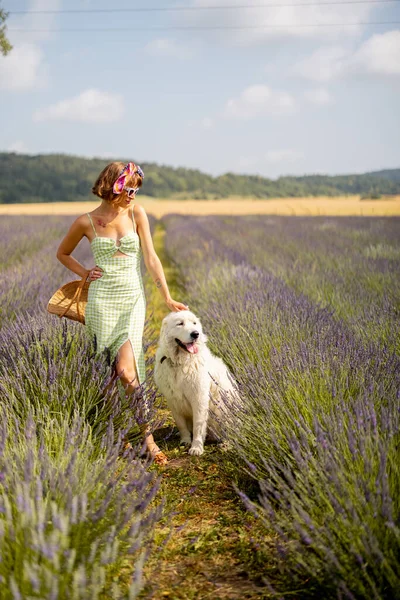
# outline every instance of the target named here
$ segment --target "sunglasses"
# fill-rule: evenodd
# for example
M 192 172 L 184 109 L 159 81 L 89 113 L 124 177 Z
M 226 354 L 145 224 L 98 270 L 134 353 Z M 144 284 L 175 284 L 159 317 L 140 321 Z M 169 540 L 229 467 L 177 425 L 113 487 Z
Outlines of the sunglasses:
M 139 190 L 139 188 L 125 187 L 124 186 L 124 190 L 127 192 L 128 198 L 133 199 L 136 195 Z

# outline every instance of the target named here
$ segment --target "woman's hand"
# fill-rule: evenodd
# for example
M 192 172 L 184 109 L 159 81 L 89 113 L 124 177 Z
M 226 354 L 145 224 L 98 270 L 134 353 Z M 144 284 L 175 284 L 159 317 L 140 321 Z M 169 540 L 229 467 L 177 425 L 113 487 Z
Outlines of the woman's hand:
M 174 299 L 170 299 L 165 302 L 170 310 L 173 311 L 177 312 L 190 309 L 188 308 L 190 307 L 184 304 L 173 300 Z
M 100 267 L 96 266 L 95 267 L 91 269 L 88 276 L 88 280 L 90 281 L 94 281 L 102 277 L 102 270 Z

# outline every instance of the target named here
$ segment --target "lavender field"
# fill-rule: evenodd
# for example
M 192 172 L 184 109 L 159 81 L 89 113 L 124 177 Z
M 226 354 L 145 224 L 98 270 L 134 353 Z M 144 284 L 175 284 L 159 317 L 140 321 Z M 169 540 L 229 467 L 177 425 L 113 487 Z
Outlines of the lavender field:
M 171 216 L 166 218 L 167 250 L 180 269 L 193 311 L 200 314 L 214 351 L 225 359 L 237 380 L 245 408 L 238 407 L 226 424 L 233 457 L 259 484 L 260 494 L 255 501 L 239 491 L 246 506 L 264 523 L 266 537 L 273 535 L 281 569 L 287 576 L 288 588 L 271 591 L 271 597 L 287 593 L 296 597 L 388 599 L 400 598 L 400 464 L 399 460 L 400 388 L 399 327 L 400 299 L 400 219 L 269 217 L 191 217 Z
M 227 442 L 219 452 L 220 463 L 225 464 L 241 504 L 255 516 L 260 537 L 257 595 L 212 596 L 216 598 L 335 598 L 389 600 L 400 598 L 400 324 L 400 218 L 247 216 L 243 217 L 188 217 L 169 214 L 157 227 L 165 229 L 165 249 L 176 270 L 190 308 L 201 317 L 212 350 L 226 361 L 236 379 L 244 405 L 233 407 L 226 425 Z M 135 400 L 121 399 L 111 382 L 107 354 L 95 361 L 83 327 L 48 315 L 44 309 L 54 289 L 71 278 L 54 255 L 72 217 L 1 217 L 0 234 L 0 405 L 0 599 L 136 598 L 144 584 L 141 578 L 157 527 L 163 517 L 159 478 L 137 455 L 123 454 L 123 438 L 134 428 Z M 82 244 L 75 256 L 87 266 L 92 266 L 89 244 Z M 277 567 L 272 573 L 268 559 L 273 552 Z M 192 459 L 201 466 L 202 457 Z M 155 399 L 154 388 L 147 391 Z
M 135 405 L 133 400 L 121 400 L 115 385 L 110 385 L 110 369 L 106 354 L 99 359 L 93 360 L 94 349 L 86 338 L 84 328 L 72 322 L 48 315 L 45 308 L 51 295 L 62 283 L 75 278 L 55 258 L 56 250 L 72 219 L 64 217 L 3 217 L 0 228 L 1 247 L 0 286 L 1 302 L 0 327 L 0 600 L 33 598 L 48 599 L 136 598 L 142 587 L 141 573 L 155 524 L 161 517 L 160 509 L 152 502 L 159 486 L 156 474 L 149 472 L 146 464 L 131 453 L 127 461 L 123 437 L 134 428 Z M 90 245 L 82 243 L 75 254 L 85 266 L 91 266 Z M 122 582 L 121 571 L 129 572 Z

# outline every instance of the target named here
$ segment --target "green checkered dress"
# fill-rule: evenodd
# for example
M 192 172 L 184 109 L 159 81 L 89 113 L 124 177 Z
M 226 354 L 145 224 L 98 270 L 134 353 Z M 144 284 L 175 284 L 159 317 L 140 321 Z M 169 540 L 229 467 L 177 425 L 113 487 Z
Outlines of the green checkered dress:
M 119 246 L 112 238 L 98 236 L 91 217 L 87 212 L 95 237 L 91 243 L 92 250 L 96 265 L 102 269 L 102 277 L 92 282 L 89 287 L 88 300 L 85 312 L 85 322 L 89 335 L 96 338 L 97 347 L 100 352 L 107 347 L 111 354 L 111 359 L 114 360 L 120 347 L 129 339 L 135 359 L 140 384 L 145 382 L 145 363 L 142 342 L 145 317 L 146 304 L 140 267 L 141 261 L 141 250 L 139 237 L 136 230 L 132 206 L 132 213 L 133 231 L 122 237 L 119 241 Z M 115 256 L 118 251 L 127 256 Z

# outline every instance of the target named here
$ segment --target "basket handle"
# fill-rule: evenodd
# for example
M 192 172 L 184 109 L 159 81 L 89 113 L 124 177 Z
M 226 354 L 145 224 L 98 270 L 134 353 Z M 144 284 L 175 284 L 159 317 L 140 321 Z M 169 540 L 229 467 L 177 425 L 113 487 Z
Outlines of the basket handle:
M 87 271 L 85 276 L 83 276 L 77 288 L 73 297 L 70 302 L 65 309 L 59 316 L 61 319 L 66 314 L 74 302 L 75 300 L 77 304 L 77 312 L 80 317 L 79 302 L 83 287 L 87 280 L 88 274 L 89 276 L 90 271 Z

